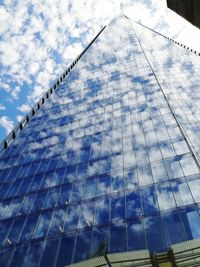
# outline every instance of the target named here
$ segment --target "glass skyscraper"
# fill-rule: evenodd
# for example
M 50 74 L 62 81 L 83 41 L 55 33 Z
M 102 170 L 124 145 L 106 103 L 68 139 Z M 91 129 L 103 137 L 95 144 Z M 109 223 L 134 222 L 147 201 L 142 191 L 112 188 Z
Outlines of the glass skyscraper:
M 152 252 L 162 252 L 174 244 L 200 238 L 200 216 L 199 212 L 200 190 L 200 58 L 198 53 L 187 48 L 162 35 L 124 17 L 120 17 L 112 21 L 74 62 L 62 76 L 3 143 L 0 158 L 0 266 L 16 266 L 31 267 L 35 266 L 62 267 L 107 253 L 146 250 Z

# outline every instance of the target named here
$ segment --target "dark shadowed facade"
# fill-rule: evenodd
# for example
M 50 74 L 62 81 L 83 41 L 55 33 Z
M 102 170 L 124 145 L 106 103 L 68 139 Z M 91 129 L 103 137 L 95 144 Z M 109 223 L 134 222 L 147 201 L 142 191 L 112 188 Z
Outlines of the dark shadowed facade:
M 0 266 L 47 267 L 61 267 L 88 259 L 103 255 L 108 255 L 94 264 L 84 266 L 106 266 L 103 261 L 113 257 L 111 253 L 134 252 L 131 257 L 149 258 L 149 252 L 164 252 L 173 244 L 200 239 L 200 193 L 200 59 L 198 55 L 178 45 L 159 34 L 122 16 L 114 20 L 101 32 L 88 49 L 77 58 L 63 75 L 3 143 L 0 155 Z M 145 261 L 142 266 L 151 266 L 153 259 Z
M 167 0 L 167 7 L 174 11 L 181 16 L 197 27 L 200 28 L 200 1 L 198 0 Z

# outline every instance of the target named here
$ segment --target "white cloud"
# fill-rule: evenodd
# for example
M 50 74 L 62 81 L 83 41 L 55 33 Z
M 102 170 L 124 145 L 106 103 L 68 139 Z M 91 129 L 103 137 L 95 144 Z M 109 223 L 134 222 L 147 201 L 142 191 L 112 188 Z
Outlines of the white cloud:
M 1 103 L 0 106 L 0 110 L 5 110 L 6 109 L 5 106 L 4 107 Z
M 14 122 L 11 120 L 6 116 L 2 116 L 1 118 L 0 116 L 0 125 L 4 128 L 5 128 L 7 134 L 9 134 L 9 133 L 14 127 Z
M 20 87 L 18 86 L 17 85 L 14 89 L 14 90 L 11 91 L 11 96 L 12 96 L 14 100 L 18 99 L 18 95 L 20 91 Z
M 23 116 L 19 115 L 17 115 L 17 121 L 20 122 L 23 118 Z
M 29 111 L 30 111 L 31 107 L 28 105 L 26 104 L 24 104 L 19 107 L 17 109 L 22 112 L 25 113 Z

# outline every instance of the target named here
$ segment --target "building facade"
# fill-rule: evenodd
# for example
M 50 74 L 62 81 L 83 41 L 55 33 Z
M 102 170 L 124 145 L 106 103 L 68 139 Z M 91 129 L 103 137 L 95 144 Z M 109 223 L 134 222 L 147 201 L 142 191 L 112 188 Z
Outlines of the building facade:
M 159 252 L 165 251 L 173 244 L 200 238 L 199 194 L 200 182 L 200 113 L 199 109 L 200 99 L 200 63 L 198 55 L 178 45 L 161 35 L 123 16 L 112 21 L 77 59 L 54 87 L 53 94 L 47 94 L 37 106 L 38 112 L 34 109 L 18 127 L 20 131 L 12 132 L 12 141 L 5 140 L 0 157 L 0 266 L 47 266 L 62 267 L 107 253 L 144 250 Z
M 199 28 L 200 28 L 200 1 L 198 0 L 167 0 L 167 7 L 174 11 L 185 19 L 187 20 L 195 26 Z

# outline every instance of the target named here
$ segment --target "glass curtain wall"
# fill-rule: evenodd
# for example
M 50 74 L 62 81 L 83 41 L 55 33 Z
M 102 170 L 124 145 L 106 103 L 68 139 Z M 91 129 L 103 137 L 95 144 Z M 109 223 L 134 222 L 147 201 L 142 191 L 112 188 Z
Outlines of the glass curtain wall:
M 58 267 L 107 253 L 145 249 L 158 252 L 165 250 L 172 244 L 200 237 L 199 197 L 200 176 L 198 155 L 200 148 L 199 134 L 200 72 L 200 65 L 198 56 L 173 43 L 156 33 L 123 17 L 112 20 L 56 90 L 6 150 L 0 154 L 0 266 L 39 266 Z

